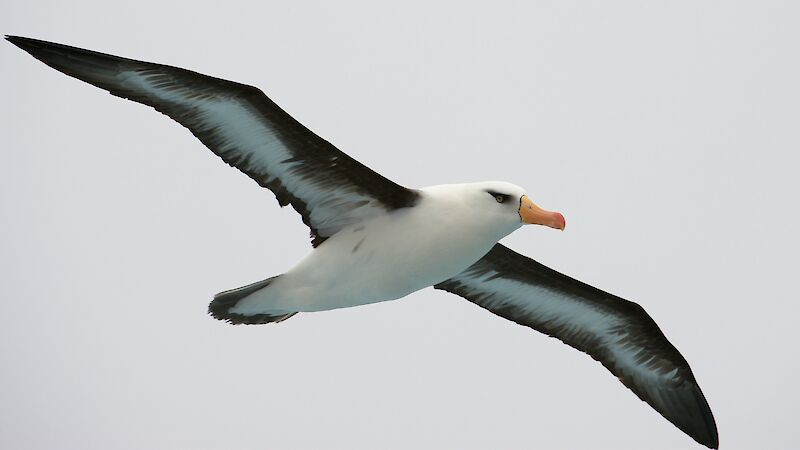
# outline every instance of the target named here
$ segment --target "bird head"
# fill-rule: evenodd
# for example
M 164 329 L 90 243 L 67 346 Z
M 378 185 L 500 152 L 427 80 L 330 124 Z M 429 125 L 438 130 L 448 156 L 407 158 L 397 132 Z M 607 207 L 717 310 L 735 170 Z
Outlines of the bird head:
M 506 182 L 490 181 L 474 183 L 432 186 L 424 190 L 439 200 L 439 207 L 448 209 L 450 215 L 461 218 L 459 222 L 465 227 L 485 230 L 498 240 L 524 225 L 531 224 L 542 225 L 561 230 L 565 228 L 565 220 L 562 214 L 545 210 L 535 204 L 522 187 Z
M 564 230 L 566 225 L 565 219 L 561 213 L 548 211 L 535 204 L 523 188 L 510 183 L 492 181 L 490 182 L 474 183 L 470 185 L 472 193 L 472 202 L 480 205 L 481 212 L 495 217 L 500 221 L 518 226 L 531 224 L 542 225 L 556 229 Z

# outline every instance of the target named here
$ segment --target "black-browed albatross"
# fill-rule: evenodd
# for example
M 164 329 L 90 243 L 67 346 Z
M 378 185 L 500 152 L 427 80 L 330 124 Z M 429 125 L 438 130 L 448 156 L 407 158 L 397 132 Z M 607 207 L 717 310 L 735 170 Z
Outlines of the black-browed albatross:
M 215 295 L 208 309 L 213 317 L 235 324 L 263 324 L 285 320 L 298 312 L 321 311 L 401 298 L 428 286 L 454 293 L 500 316 L 550 335 L 598 360 L 640 398 L 699 443 L 711 448 L 719 447 L 715 420 L 686 360 L 668 340 L 641 306 L 600 290 L 555 271 L 498 243 L 500 239 L 527 223 L 565 229 L 564 216 L 537 207 L 521 187 L 502 182 L 485 182 L 409 189 L 392 182 L 353 159 L 303 126 L 256 88 L 170 66 L 138 61 L 35 39 L 7 36 L 9 41 L 55 69 L 122 97 L 153 107 L 187 128 L 218 156 L 273 192 L 281 206 L 291 204 L 311 230 L 313 251 L 285 274 Z

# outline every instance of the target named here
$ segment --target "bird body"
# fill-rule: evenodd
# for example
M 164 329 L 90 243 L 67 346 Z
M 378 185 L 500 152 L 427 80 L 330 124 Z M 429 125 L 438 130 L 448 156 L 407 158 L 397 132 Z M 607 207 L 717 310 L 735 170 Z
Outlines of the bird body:
M 216 295 L 208 307 L 210 315 L 233 324 L 261 324 L 281 322 L 300 312 L 322 311 L 396 299 L 428 286 L 456 294 L 497 315 L 556 338 L 600 362 L 630 390 L 694 440 L 710 448 L 719 447 L 715 419 L 688 363 L 641 306 L 586 284 L 551 269 L 498 243 L 500 239 L 527 223 L 564 230 L 563 215 L 538 208 L 522 188 L 502 181 L 434 186 L 421 189 L 408 189 L 378 174 L 311 132 L 256 88 L 175 67 L 130 59 L 34 39 L 6 36 L 8 40 L 51 67 L 121 97 L 155 108 L 187 128 L 221 159 L 273 192 L 281 207 L 291 204 L 311 231 L 313 251 L 285 273 Z
M 242 299 L 231 311 L 242 315 L 266 313 L 272 315 L 281 315 L 293 312 L 321 311 L 397 299 L 424 288 L 441 282 L 461 272 L 484 256 L 500 239 L 523 225 L 515 214 L 486 214 L 482 203 L 504 212 L 515 207 L 500 207 L 486 191 L 522 192 L 521 188 L 501 181 L 477 183 L 441 185 L 420 189 L 420 197 L 415 207 L 403 208 L 344 228 L 317 247 L 286 273 L 276 278 L 265 288 Z

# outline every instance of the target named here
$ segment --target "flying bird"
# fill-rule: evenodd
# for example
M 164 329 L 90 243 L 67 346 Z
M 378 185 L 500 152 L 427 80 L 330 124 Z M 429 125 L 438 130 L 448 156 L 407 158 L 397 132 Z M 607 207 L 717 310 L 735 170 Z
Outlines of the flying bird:
M 498 243 L 500 239 L 528 223 L 564 230 L 564 216 L 538 207 L 524 189 L 504 181 L 440 185 L 418 189 L 405 188 L 356 161 L 294 119 L 257 88 L 166 65 L 144 62 L 29 38 L 6 36 L 7 40 L 53 68 L 123 98 L 147 105 L 185 126 L 216 155 L 274 193 L 280 206 L 291 205 L 310 229 L 313 250 L 286 273 L 215 295 L 208 311 L 215 318 L 234 324 L 262 324 L 280 322 L 300 312 L 322 311 L 396 299 L 430 286 L 459 295 L 495 314 L 558 339 L 599 361 L 633 392 L 686 434 L 708 448 L 718 448 L 718 435 L 713 415 L 687 362 L 641 306 L 561 274 Z

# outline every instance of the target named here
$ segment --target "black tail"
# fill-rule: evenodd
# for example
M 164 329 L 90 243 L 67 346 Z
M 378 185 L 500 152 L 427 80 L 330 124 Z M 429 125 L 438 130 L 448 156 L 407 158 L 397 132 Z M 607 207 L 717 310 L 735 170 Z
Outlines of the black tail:
M 235 289 L 222 292 L 216 295 L 209 305 L 209 314 L 218 320 L 222 320 L 232 324 L 257 324 L 276 323 L 281 322 L 293 316 L 297 312 L 271 314 L 269 313 L 247 314 L 232 313 L 230 310 L 237 305 L 240 300 L 268 286 L 277 277 L 273 277 L 268 279 Z

